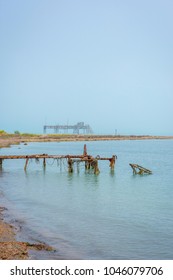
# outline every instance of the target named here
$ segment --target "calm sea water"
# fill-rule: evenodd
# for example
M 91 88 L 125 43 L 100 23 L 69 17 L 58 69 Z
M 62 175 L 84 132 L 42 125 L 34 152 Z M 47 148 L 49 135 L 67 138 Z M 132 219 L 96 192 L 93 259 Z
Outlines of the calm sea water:
M 99 155 L 105 157 L 116 154 L 118 158 L 116 163 L 115 172 L 111 174 L 108 162 L 99 162 L 100 173 L 98 176 L 84 171 L 84 164 L 80 164 L 80 171 L 76 166 L 73 174 L 68 174 L 66 161 L 60 162 L 47 159 L 46 171 L 43 170 L 42 161 L 38 162 L 33 161 L 29 164 L 26 174 L 23 169 L 25 160 L 5 160 L 0 171 L 0 193 L 1 204 L 6 204 L 9 210 L 11 220 L 17 220 L 27 235 L 27 238 L 33 241 L 43 241 L 55 247 L 60 258 L 75 259 L 173 259 L 173 140 L 146 140 L 144 141 L 120 141 L 86 142 L 88 153 L 94 156 Z M 82 154 L 84 142 L 64 143 L 31 143 L 27 145 L 22 144 L 0 150 L 0 154 L 32 154 L 37 153 L 60 154 Z M 136 163 L 152 170 L 153 175 L 133 175 L 132 170 L 128 163 Z

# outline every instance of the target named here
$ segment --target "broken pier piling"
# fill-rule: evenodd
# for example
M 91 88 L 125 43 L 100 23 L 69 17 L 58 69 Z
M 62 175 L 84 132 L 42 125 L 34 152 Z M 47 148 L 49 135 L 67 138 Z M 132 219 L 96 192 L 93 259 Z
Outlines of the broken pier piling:
M 133 170 L 133 173 L 136 174 L 141 174 L 139 175 L 148 174 L 152 174 L 152 171 L 141 166 L 137 164 L 133 164 L 131 163 L 129 164 Z

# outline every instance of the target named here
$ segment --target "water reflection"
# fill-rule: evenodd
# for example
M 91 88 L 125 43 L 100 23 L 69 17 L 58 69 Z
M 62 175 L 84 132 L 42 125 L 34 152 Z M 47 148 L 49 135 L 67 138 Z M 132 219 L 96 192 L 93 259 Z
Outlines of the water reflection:
M 77 185 L 78 184 L 88 185 L 89 184 L 96 186 L 99 184 L 99 176 L 92 173 L 90 173 L 87 171 L 88 172 L 78 173 L 67 173 L 67 176 L 66 177 L 69 184 L 73 183 L 73 184 Z
M 115 173 L 115 170 L 114 169 L 110 169 L 110 176 L 113 177 L 114 177 Z
M 2 176 L 3 170 L 3 168 L 1 164 L 0 166 L 0 176 Z

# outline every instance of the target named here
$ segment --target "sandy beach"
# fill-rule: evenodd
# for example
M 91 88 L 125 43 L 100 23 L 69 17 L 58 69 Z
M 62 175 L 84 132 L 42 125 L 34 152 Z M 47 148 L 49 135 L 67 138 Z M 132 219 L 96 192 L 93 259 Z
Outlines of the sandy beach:
M 54 251 L 53 248 L 45 244 L 32 244 L 28 242 L 17 241 L 16 239 L 17 229 L 15 226 L 9 224 L 4 221 L 3 215 L 3 211 L 7 210 L 6 208 L 2 207 L 0 207 L 0 260 L 21 260 L 30 259 L 30 256 L 29 251 L 36 250 L 40 251 L 44 250 L 47 251 Z
M 145 140 L 152 139 L 173 139 L 173 136 L 122 136 L 114 135 L 116 136 L 106 135 L 57 135 L 20 135 L 8 134 L 0 135 L 0 148 L 9 147 L 14 144 L 33 142 L 50 142 L 73 141 L 100 141 L 123 140 L 142 140 L 147 139 Z M 13 260 L 30 259 L 31 257 L 30 250 L 42 250 L 53 251 L 53 249 L 45 244 L 31 244 L 27 242 L 17 241 L 17 232 L 15 226 L 9 224 L 5 221 L 3 216 L 3 212 L 7 210 L 3 207 L 0 207 L 0 260 Z
M 86 135 L 78 134 L 80 135 L 72 134 L 50 134 L 46 135 L 42 134 L 38 135 L 32 134 L 21 134 L 17 135 L 13 134 L 0 134 L 0 148 L 7 147 L 11 145 L 18 144 L 22 142 L 24 143 L 33 142 L 60 142 L 87 141 L 113 141 L 118 140 L 116 141 L 123 140 L 138 140 L 163 139 L 161 140 L 168 139 L 173 139 L 173 136 L 160 136 L 140 135 Z

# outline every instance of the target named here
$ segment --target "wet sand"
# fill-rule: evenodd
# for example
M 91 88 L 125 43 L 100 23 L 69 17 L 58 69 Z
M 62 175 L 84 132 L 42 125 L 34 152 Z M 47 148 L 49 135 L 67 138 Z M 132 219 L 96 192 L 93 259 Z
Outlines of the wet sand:
M 17 241 L 16 238 L 17 230 L 15 226 L 11 225 L 4 221 L 3 215 L 3 211 L 8 209 L 1 207 L 0 208 L 0 260 L 20 260 L 31 259 L 32 254 L 31 252 L 35 250 L 40 251 L 49 251 L 54 252 L 53 248 L 45 244 L 41 243 L 37 244 L 33 244 L 28 242 Z

